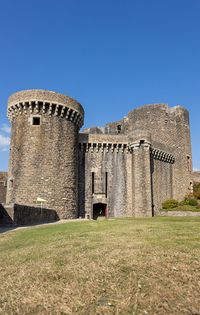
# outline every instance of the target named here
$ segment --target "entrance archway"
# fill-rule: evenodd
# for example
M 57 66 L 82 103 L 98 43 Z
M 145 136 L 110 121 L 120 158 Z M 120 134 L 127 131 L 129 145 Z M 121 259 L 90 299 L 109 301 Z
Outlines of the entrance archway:
M 107 205 L 103 203 L 96 203 L 94 204 L 93 205 L 93 219 L 96 220 L 99 218 L 106 217 L 107 215 L 106 211 L 107 207 Z

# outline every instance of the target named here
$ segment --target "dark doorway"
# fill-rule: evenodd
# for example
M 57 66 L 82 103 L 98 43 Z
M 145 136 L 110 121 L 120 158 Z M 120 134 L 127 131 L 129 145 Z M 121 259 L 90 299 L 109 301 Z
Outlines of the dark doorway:
M 106 204 L 102 203 L 97 203 L 93 205 L 93 219 L 96 220 L 99 218 L 102 218 L 107 216 L 106 210 L 107 206 Z

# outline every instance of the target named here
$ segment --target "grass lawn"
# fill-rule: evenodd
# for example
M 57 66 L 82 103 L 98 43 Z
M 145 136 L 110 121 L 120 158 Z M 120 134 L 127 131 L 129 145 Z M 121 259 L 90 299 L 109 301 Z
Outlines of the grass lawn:
M 149 314 L 170 315 L 191 315 L 200 314 L 200 218 L 171 218 L 128 219 L 119 219 L 100 221 L 80 221 L 54 225 L 17 230 L 0 234 L 0 314 L 7 315 L 14 315 L 21 314 L 25 315 L 38 314 L 52 315 L 61 314 L 78 314 L 89 315 L 100 314 L 145 315 Z

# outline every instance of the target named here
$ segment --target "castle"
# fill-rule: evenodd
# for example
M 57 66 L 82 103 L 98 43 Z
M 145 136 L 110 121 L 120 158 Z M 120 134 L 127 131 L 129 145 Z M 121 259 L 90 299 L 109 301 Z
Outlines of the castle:
M 89 128 L 80 133 L 79 131 L 84 122 L 84 109 L 78 102 L 67 96 L 50 91 L 42 90 L 29 90 L 16 93 L 10 96 L 8 103 L 8 116 L 12 125 L 9 168 L 7 178 L 6 201 L 4 188 L 2 200 L 4 209 L 14 221 L 18 216 L 17 224 L 20 224 L 26 215 L 32 223 L 42 219 L 41 205 L 37 200 L 42 200 L 43 214 L 47 220 L 51 210 L 60 219 L 68 219 L 80 217 L 86 218 L 111 217 L 150 217 L 157 214 L 164 200 L 174 198 L 180 200 L 193 189 L 192 161 L 189 118 L 189 112 L 181 106 L 171 108 L 164 104 L 145 105 L 128 113 L 127 117 L 117 122 L 109 123 L 104 127 Z

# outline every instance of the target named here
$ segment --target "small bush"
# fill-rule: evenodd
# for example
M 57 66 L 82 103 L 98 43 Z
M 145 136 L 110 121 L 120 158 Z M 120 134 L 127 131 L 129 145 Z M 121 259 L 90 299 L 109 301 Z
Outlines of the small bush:
M 193 206 L 198 206 L 198 202 L 197 199 L 196 199 L 193 197 L 186 197 L 184 201 L 185 206 L 186 205 Z
M 162 208 L 165 209 L 169 209 L 176 208 L 178 206 L 179 202 L 177 200 L 173 199 L 171 199 L 164 201 L 162 204 Z
M 198 206 L 198 201 L 195 199 L 190 199 L 189 201 L 189 205 L 194 206 Z

